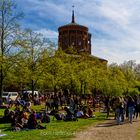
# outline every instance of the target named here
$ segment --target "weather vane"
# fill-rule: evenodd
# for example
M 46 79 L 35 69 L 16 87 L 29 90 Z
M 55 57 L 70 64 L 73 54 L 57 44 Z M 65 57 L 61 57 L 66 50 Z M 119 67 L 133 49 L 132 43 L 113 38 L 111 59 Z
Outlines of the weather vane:
M 74 11 L 74 9 L 75 7 L 73 3 L 72 7 Z

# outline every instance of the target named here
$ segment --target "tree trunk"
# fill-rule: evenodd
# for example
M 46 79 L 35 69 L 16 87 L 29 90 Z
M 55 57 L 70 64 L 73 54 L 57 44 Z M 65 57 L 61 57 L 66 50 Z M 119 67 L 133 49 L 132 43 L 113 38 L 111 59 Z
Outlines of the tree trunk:
M 86 82 L 84 82 L 84 96 L 86 94 Z M 85 105 L 87 100 L 85 97 Z M 85 96 L 86 97 L 86 96 Z
M 1 64 L 0 75 L 0 98 L 2 98 L 3 90 L 3 69 Z
M 34 81 L 32 79 L 31 83 L 32 93 L 32 100 L 34 100 Z
M 3 64 L 4 50 L 4 19 L 5 21 L 4 15 L 4 11 L 2 11 L 1 20 L 1 31 L 0 38 L 1 42 L 0 40 L 1 44 L 0 43 L 1 51 L 1 55 L 0 53 L 1 57 L 1 61 L 0 72 L 0 99 L 2 97 L 3 91 L 3 78 L 4 80 L 3 71 Z
M 80 89 L 82 95 L 83 93 L 83 81 L 81 81 L 81 91 Z

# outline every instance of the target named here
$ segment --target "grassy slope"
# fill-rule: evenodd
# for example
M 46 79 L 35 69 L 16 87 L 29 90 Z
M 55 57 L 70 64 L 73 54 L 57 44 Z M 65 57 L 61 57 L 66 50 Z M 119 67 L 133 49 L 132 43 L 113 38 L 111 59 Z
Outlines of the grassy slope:
M 10 125 L 11 124 L 0 124 L 0 130 L 4 133 L 8 135 L 0 138 L 0 139 L 5 140 L 33 140 L 31 139 L 38 140 L 44 139 L 51 140 L 61 140 L 70 138 L 74 136 L 74 135 L 77 131 L 81 131 L 87 127 L 91 125 L 95 125 L 97 122 L 102 121 L 105 119 L 105 114 L 99 113 L 97 113 L 95 118 L 85 119 L 79 119 L 79 120 L 75 122 L 70 122 L 58 121 L 54 120 L 50 122 L 52 123 L 47 124 L 43 124 L 43 125 L 47 125 L 47 129 L 45 130 L 32 130 L 17 132 L 13 132 L 9 131 Z M 0 115 L 4 114 L 3 113 L 3 110 L 0 110 Z

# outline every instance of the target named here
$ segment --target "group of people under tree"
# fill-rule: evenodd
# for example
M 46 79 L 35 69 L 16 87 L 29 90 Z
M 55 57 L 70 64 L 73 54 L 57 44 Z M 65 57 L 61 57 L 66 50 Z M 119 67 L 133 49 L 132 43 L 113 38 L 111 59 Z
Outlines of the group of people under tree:
M 92 109 L 94 105 L 93 104 L 93 98 L 91 95 L 84 99 L 86 99 L 89 106 L 82 104 L 84 98 L 79 95 L 65 95 L 59 92 L 55 94 L 55 93 L 44 95 L 37 97 L 36 96 L 32 99 L 39 100 L 40 103 L 43 104 L 45 103 L 45 107 L 46 106 L 44 111 L 37 112 L 31 109 L 32 103 L 35 101 L 31 99 L 33 98 L 28 98 L 27 94 L 26 94 L 23 96 L 17 98 L 16 101 L 15 101 L 11 103 L 11 101 L 6 103 L 8 103 L 8 105 L 4 112 L 4 116 L 1 118 L 0 119 L 0 123 L 11 123 L 12 130 L 18 131 L 26 129 L 45 129 L 46 127 L 40 124 L 43 123 L 49 123 L 51 120 L 50 116 L 52 115 L 54 116 L 53 119 L 55 118 L 56 120 L 73 121 L 77 121 L 79 117 L 80 118 L 88 118 L 93 117 L 93 111 Z
M 54 114 L 55 118 L 58 120 L 65 120 L 63 121 L 72 120 L 77 120 L 77 118 L 89 118 L 94 116 L 93 111 L 94 111 L 93 106 L 95 109 L 95 97 L 94 99 L 92 95 L 89 95 L 85 97 L 83 97 L 79 95 L 71 94 L 67 94 L 61 92 L 50 94 L 49 93 L 46 97 L 46 111 L 49 112 L 51 113 L 49 114 Z M 65 115 L 58 111 L 60 110 L 64 110 L 66 113 L 66 115 Z M 86 102 L 86 106 L 85 104 Z
M 115 117 L 117 124 L 121 124 L 122 123 L 128 118 L 130 123 L 132 123 L 134 117 L 136 118 L 140 117 L 140 96 L 138 95 L 132 96 L 128 96 L 110 97 L 101 95 L 96 97 L 92 94 L 86 95 L 66 94 L 62 92 L 55 93 L 53 92 L 54 93 L 45 94 L 41 94 L 38 96 L 35 95 L 32 99 L 26 94 L 23 96 L 18 97 L 16 101 L 15 100 L 13 104 L 15 109 L 11 110 L 12 105 L 9 102 L 7 107 L 4 112 L 4 116 L 0 119 L 0 123 L 11 123 L 12 129 L 18 131 L 24 129 L 46 129 L 46 126 L 44 126 L 40 123 L 49 123 L 51 120 L 50 116 L 53 115 L 53 119 L 59 120 L 70 121 L 77 121 L 79 117 L 80 118 L 90 118 L 95 117 L 94 112 L 96 109 L 97 105 L 107 112 L 107 117 L 109 117 L 109 113 L 111 109 L 114 111 Z M 45 110 L 43 111 L 37 112 L 31 109 L 31 106 L 32 102 L 36 105 L 45 104 Z M 35 104 L 38 102 L 40 104 Z

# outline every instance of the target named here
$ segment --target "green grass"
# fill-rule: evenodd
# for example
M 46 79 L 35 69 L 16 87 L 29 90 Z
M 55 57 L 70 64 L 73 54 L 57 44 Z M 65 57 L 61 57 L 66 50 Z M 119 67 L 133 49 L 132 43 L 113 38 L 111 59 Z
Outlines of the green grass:
M 104 120 L 106 115 L 101 113 L 96 113 L 96 117 L 95 118 L 85 119 L 79 119 L 78 121 L 68 122 L 52 120 L 49 124 L 42 124 L 47 126 L 47 129 L 43 130 L 26 130 L 18 132 L 13 132 L 9 130 L 10 128 L 10 124 L 0 124 L 0 130 L 3 132 L 0 132 L 8 135 L 0 138 L 2 140 L 33 140 L 31 139 L 38 140 L 44 139 L 51 140 L 63 140 L 68 139 L 74 136 L 74 134 L 83 130 L 87 128 L 88 126 L 93 125 L 94 125 L 99 122 Z M 3 110 L 0 110 L 0 115 L 3 114 Z

